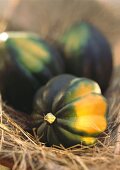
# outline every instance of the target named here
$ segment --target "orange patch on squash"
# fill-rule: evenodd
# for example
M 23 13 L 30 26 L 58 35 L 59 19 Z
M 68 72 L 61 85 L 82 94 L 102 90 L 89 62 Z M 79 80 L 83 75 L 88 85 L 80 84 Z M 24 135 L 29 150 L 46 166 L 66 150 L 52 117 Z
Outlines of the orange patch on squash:
M 99 85 L 96 83 L 92 84 L 94 83 L 89 84 L 91 83 L 87 84 L 89 83 L 83 83 L 85 82 L 81 83 L 79 87 L 77 88 L 76 89 L 74 93 L 74 95 L 77 99 L 77 97 L 81 97 L 82 96 L 90 93 L 93 92 L 100 94 L 101 94 L 101 91 Z
M 73 122 L 72 125 L 74 129 L 78 131 L 82 131 L 89 134 L 94 133 L 99 133 L 105 130 L 107 126 L 107 123 L 105 115 L 106 115 L 107 109 L 107 104 L 104 98 L 105 97 L 103 97 L 99 95 L 90 94 L 88 95 L 82 99 L 74 103 L 74 107 L 76 115 L 76 117 Z

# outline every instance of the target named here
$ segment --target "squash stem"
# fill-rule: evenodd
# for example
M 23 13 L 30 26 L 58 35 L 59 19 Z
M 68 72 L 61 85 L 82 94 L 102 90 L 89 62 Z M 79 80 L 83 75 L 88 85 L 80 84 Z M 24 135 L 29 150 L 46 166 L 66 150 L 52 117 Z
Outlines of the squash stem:
M 56 118 L 52 113 L 48 113 L 44 116 L 44 120 L 51 124 L 56 120 Z

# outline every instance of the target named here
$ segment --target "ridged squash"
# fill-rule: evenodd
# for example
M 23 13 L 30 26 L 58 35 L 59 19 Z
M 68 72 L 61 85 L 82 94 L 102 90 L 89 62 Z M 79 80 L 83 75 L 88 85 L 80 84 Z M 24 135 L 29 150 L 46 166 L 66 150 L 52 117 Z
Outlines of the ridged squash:
M 63 146 L 67 147 L 82 143 L 88 145 L 95 143 L 97 136 L 105 130 L 107 126 L 107 121 L 106 117 L 107 113 L 107 102 L 105 98 L 101 94 L 100 88 L 98 84 L 92 80 L 85 78 L 78 78 L 67 74 L 65 75 L 61 75 L 56 77 L 52 79 L 36 93 L 34 101 L 33 121 L 32 126 L 36 128 L 36 132 L 39 137 L 40 141 L 45 142 L 49 146 L 54 145 L 58 145 L 62 144 Z
M 32 108 L 32 102 L 34 94 L 39 87 L 43 85 L 50 79 L 54 76 L 62 73 L 64 69 L 64 65 L 60 56 L 58 52 L 46 42 L 40 38 L 39 37 L 38 35 L 32 33 L 20 32 L 4 32 L 0 34 L 0 90 L 2 93 L 3 99 L 10 105 L 19 110 L 27 112 L 31 112 Z
M 67 30 L 65 32 L 57 41 L 58 47 L 60 50 L 64 58 L 66 66 L 66 73 L 73 74 L 76 76 L 82 77 L 86 77 L 95 80 L 100 86 L 103 93 L 108 87 L 111 78 L 113 65 L 112 56 L 112 52 L 111 47 L 108 41 L 105 37 L 96 27 L 91 24 L 87 22 L 81 22 L 76 24 L 71 27 Z

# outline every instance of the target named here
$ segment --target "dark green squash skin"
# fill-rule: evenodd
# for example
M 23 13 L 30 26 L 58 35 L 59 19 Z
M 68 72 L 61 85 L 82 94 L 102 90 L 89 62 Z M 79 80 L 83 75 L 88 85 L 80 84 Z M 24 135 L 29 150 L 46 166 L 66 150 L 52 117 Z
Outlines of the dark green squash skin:
M 52 107 L 53 101 L 57 93 L 62 90 L 64 91 L 67 86 L 71 80 L 75 78 L 75 76 L 64 74 L 59 76 L 58 76 L 52 79 L 44 86 L 38 90 L 35 96 L 35 101 L 34 112 L 40 113 L 41 114 L 45 113 L 52 112 Z M 37 99 L 38 97 L 38 101 Z
M 43 142 L 48 146 L 54 145 L 58 145 L 62 144 L 63 146 L 68 147 L 78 144 L 83 143 L 85 144 L 84 141 L 80 140 L 80 136 L 96 137 L 99 133 L 90 134 L 83 132 L 79 132 L 73 129 L 68 125 L 71 123 L 66 121 L 70 119 L 68 118 L 74 116 L 75 110 L 74 111 L 73 104 L 71 104 L 82 99 L 79 98 L 75 98 L 69 96 L 73 94 L 74 90 L 76 90 L 80 83 L 80 82 L 89 83 L 94 83 L 93 81 L 85 78 L 77 78 L 74 76 L 66 74 L 65 74 L 58 76 L 50 80 L 47 84 L 37 91 L 36 96 L 35 94 L 33 109 L 34 107 L 32 118 L 33 118 L 33 122 L 31 124 L 31 128 L 36 128 L 36 132 L 41 142 Z M 49 124 L 48 122 L 44 120 L 44 116 L 48 113 L 51 113 L 56 116 L 56 119 L 53 124 Z M 69 135 L 72 136 L 72 140 L 68 138 Z M 66 101 L 65 97 L 67 93 L 68 97 Z M 97 95 L 101 96 L 102 95 L 93 93 L 93 95 Z M 65 131 L 69 134 L 67 135 L 62 131 Z M 71 84 L 73 80 L 75 80 L 74 81 L 73 85 L 69 85 Z M 106 120 L 106 115 L 107 111 L 106 109 L 105 118 Z M 106 102 L 104 98 L 102 99 Z
M 43 85 L 50 79 L 55 76 L 62 73 L 64 69 L 64 65 L 62 61 L 61 57 L 57 51 L 46 42 L 37 36 L 36 34 L 20 32 L 8 32 L 0 34 L 0 44 L 1 42 L 0 51 L 0 90 L 2 93 L 3 98 L 7 103 L 8 104 L 12 106 L 16 109 L 21 111 L 30 113 L 32 111 L 32 107 L 33 97 L 37 89 L 41 87 Z M 3 35 L 7 36 L 8 37 L 4 40 L 2 39 Z
M 44 86 L 38 90 L 34 98 L 33 111 L 33 116 L 32 114 L 33 121 L 31 125 L 31 128 L 36 128 L 37 130 L 37 135 L 40 137 L 40 141 L 46 143 L 47 146 L 49 146 L 53 144 L 58 145 L 60 144 L 60 142 L 55 134 L 54 129 L 57 129 L 57 125 L 55 122 L 51 127 L 48 123 L 44 122 L 43 117 L 43 113 L 44 115 L 48 113 L 48 112 L 52 112 L 52 104 L 54 99 L 56 95 L 59 91 L 64 90 L 64 89 L 69 82 L 75 78 L 76 77 L 71 75 L 67 75 L 63 74 L 65 75 L 61 75 L 54 78 L 47 83 L 46 86 Z M 49 142 L 51 141 L 48 142 L 48 138 L 53 141 Z M 51 136 L 53 137 L 50 137 Z
M 82 22 L 75 25 L 74 25 L 61 36 L 57 42 L 59 50 L 60 50 L 62 55 L 63 55 L 66 65 L 66 73 L 72 74 L 76 76 L 82 77 L 86 77 L 95 80 L 99 84 L 103 92 L 108 88 L 110 81 L 113 67 L 112 54 L 111 48 L 109 43 L 102 33 L 96 28 L 91 24 L 86 22 Z

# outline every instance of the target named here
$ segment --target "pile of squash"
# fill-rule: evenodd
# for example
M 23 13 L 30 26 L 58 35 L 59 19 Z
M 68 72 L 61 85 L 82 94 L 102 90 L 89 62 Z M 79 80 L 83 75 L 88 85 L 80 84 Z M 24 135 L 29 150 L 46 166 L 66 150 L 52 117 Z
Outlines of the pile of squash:
M 43 142 L 48 146 L 57 145 L 61 145 L 68 147 L 78 144 L 90 145 L 95 143 L 98 136 L 103 132 L 104 132 L 107 126 L 107 121 L 108 105 L 106 99 L 101 93 L 101 90 L 103 94 L 107 89 L 110 83 L 113 65 L 111 48 L 108 42 L 102 33 L 90 23 L 85 22 L 81 22 L 74 25 L 55 41 L 55 45 L 51 44 L 40 38 L 36 34 L 24 32 L 4 32 L 0 34 L 0 89 L 4 101 L 9 105 L 20 111 L 28 113 L 32 117 L 31 128 L 36 128 L 36 132 L 41 142 Z

